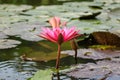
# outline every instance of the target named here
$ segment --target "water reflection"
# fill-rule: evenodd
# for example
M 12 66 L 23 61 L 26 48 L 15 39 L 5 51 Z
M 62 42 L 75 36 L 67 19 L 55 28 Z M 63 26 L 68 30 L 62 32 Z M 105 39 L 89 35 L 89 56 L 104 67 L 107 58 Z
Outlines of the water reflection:
M 52 80 L 70 80 L 72 79 L 67 76 L 58 72 L 57 73 L 53 73 L 52 76 Z

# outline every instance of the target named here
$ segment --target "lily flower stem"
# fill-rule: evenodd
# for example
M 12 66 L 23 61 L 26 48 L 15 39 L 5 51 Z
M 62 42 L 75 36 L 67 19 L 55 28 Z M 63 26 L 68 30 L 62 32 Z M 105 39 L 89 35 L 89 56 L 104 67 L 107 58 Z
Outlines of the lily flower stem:
M 61 46 L 62 45 L 58 44 L 58 50 L 56 63 L 56 69 L 59 69 L 60 59 Z
M 77 49 L 73 51 L 75 51 L 75 64 L 77 64 Z
M 60 80 L 60 75 L 58 71 L 57 74 L 57 80 Z

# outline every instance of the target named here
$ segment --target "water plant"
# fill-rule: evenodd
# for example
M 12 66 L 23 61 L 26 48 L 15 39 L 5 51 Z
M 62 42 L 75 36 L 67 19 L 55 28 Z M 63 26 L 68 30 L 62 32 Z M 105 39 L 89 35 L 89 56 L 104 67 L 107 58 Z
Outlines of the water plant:
M 56 43 L 58 46 L 58 53 L 56 63 L 56 69 L 59 69 L 60 60 L 61 46 L 63 42 L 66 42 L 71 40 L 80 35 L 78 34 L 79 30 L 76 30 L 76 28 L 74 26 L 70 28 L 68 28 L 64 25 L 66 25 L 66 22 L 62 23 L 61 22 L 59 17 L 54 17 L 50 19 L 49 22 L 51 24 L 52 28 L 46 28 L 44 27 L 43 26 L 42 31 L 38 36 L 39 36 L 52 42 Z M 60 27 L 60 25 L 64 26 L 65 27 Z

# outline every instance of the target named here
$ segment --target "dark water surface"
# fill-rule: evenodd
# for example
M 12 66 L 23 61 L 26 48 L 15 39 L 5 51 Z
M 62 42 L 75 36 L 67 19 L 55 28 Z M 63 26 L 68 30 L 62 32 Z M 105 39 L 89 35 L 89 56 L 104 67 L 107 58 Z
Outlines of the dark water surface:
M 22 4 L 26 4 L 35 6 L 44 5 L 51 5 L 55 4 L 55 5 L 64 3 L 65 2 L 72 2 L 79 1 L 77 2 L 84 1 L 94 1 L 92 0 L 0 0 L 0 4 L 5 4 L 3 3 L 12 4 L 16 4 L 14 5 Z

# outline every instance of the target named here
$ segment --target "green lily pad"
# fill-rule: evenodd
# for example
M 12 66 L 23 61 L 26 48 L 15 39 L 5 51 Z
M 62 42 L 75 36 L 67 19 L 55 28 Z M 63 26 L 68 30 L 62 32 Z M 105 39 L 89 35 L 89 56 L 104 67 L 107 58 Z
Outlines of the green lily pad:
M 21 42 L 16 40 L 8 39 L 0 39 L 0 49 L 4 49 L 13 48 L 20 44 L 21 44 Z
M 35 73 L 35 75 L 29 80 L 51 80 L 52 78 L 52 70 L 48 69 L 44 70 L 40 70 Z

